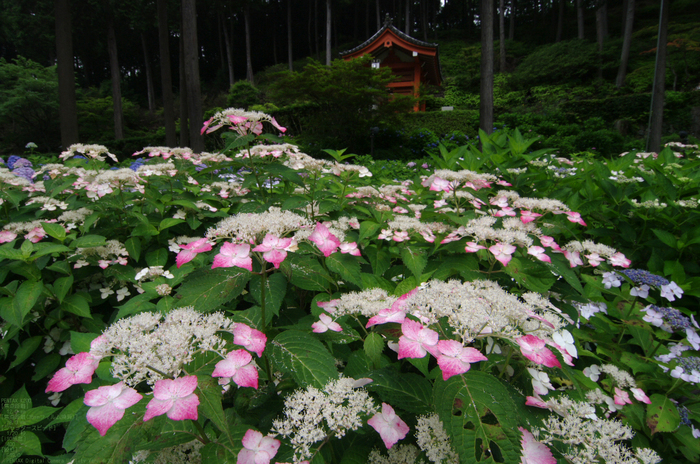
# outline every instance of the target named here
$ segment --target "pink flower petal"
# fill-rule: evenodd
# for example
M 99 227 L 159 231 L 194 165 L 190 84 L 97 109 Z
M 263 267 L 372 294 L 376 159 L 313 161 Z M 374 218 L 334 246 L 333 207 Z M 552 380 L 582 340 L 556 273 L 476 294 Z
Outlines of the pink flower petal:
M 88 391 L 85 395 L 84 402 L 87 406 L 91 406 L 87 414 L 87 419 L 89 423 L 95 427 L 102 436 L 119 420 L 123 417 L 125 409 L 134 405 L 141 400 L 142 395 L 138 393 L 132 388 L 126 386 L 123 382 L 119 382 L 118 384 L 100 387 L 96 390 Z
M 197 376 L 188 376 L 184 377 L 179 377 L 173 380 L 169 379 L 162 379 L 157 381 L 153 389 L 153 398 L 146 406 L 147 410 L 144 417 L 144 422 L 159 415 L 166 414 L 171 420 L 181 420 L 190 419 L 197 420 L 198 416 L 197 406 L 199 405 L 199 400 L 197 396 L 194 392 L 197 386 Z
M 546 348 L 546 342 L 534 335 L 526 335 L 515 340 L 519 345 L 522 353 L 526 358 L 538 364 L 544 365 L 547 367 L 561 367 L 560 363 L 552 351 Z
M 380 435 L 387 449 L 389 449 L 400 440 L 406 437 L 409 430 L 408 425 L 396 415 L 394 409 L 388 404 L 382 402 L 382 411 L 375 414 L 372 418 L 367 421 L 368 425 L 372 426 Z
M 340 245 L 340 240 L 329 231 L 327 227 L 319 222 L 317 222 L 314 232 L 307 238 L 316 245 L 326 258 L 336 251 Z
M 520 464 L 557 464 L 557 461 L 552 454 L 551 450 L 547 446 L 542 443 L 538 442 L 530 432 L 522 427 L 518 427 L 522 434 L 521 444 L 522 446 L 522 454 Z
M 259 432 L 250 428 L 245 434 L 242 440 L 243 448 L 239 453 L 237 459 L 237 464 L 269 464 L 270 460 L 275 456 L 281 444 L 280 441 L 268 436 L 264 436 Z
M 92 376 L 99 364 L 99 360 L 87 352 L 82 352 L 73 356 L 66 362 L 66 366 L 55 373 L 53 377 L 48 383 L 46 393 L 51 392 L 62 392 L 72 385 L 81 383 L 88 384 L 92 382 Z
M 398 359 L 407 358 L 422 358 L 429 352 L 435 356 L 439 354 L 437 347 L 437 343 L 439 337 L 438 333 L 425 327 L 419 322 L 406 318 L 402 324 L 402 331 L 403 335 L 399 338 L 399 346 Z
M 251 352 L 256 353 L 258 357 L 261 357 L 266 345 L 267 338 L 264 333 L 256 329 L 250 327 L 242 323 L 235 323 L 233 328 L 234 340 L 234 344 L 242 346 Z

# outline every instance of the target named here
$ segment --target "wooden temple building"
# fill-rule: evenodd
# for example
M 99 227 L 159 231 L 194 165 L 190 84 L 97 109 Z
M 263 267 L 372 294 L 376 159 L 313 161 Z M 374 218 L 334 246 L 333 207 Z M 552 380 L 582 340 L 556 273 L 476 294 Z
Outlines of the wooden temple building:
M 373 58 L 371 67 L 389 67 L 398 79 L 388 85 L 395 94 L 418 96 L 419 88 L 421 84 L 436 86 L 441 86 L 442 76 L 438 54 L 438 45 L 421 41 L 409 36 L 392 25 L 391 19 L 387 16 L 382 28 L 369 39 L 355 48 L 341 53 L 341 57 L 346 60 L 360 57 L 370 54 Z M 425 111 L 425 104 L 415 106 L 414 111 Z

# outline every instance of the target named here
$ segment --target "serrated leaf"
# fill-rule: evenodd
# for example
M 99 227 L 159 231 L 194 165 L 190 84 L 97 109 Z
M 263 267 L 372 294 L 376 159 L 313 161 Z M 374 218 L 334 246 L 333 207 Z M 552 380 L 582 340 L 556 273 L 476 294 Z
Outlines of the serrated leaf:
M 338 374 L 333 356 L 326 349 L 323 344 L 307 333 L 294 330 L 289 330 L 279 334 L 272 342 L 272 358 L 280 370 L 290 373 L 301 387 L 312 385 L 321 389 L 329 380 L 338 378 Z
M 118 311 L 115 318 L 116 320 L 135 314 L 154 310 L 157 305 L 149 301 L 156 297 L 148 292 L 137 295 L 131 298 L 123 305 L 115 307 Z
M 168 250 L 163 248 L 159 248 L 151 251 L 146 254 L 146 262 L 148 266 L 164 266 L 167 264 L 168 256 Z
M 669 398 L 661 394 L 654 394 L 649 397 L 652 403 L 647 405 L 646 418 L 647 424 L 651 431 L 652 435 L 658 432 L 671 432 L 676 430 L 680 424 L 680 415 L 676 406 Z
M 675 236 L 669 232 L 663 230 L 657 229 L 652 229 L 652 231 L 657 237 L 661 241 L 665 244 L 674 249 L 678 248 L 677 247 L 677 240 Z
M 265 290 L 265 307 L 267 323 L 272 317 L 272 315 L 278 316 L 280 308 L 284 299 L 287 289 L 287 281 L 283 274 L 279 273 L 269 275 L 266 279 Z M 261 276 L 253 275 L 250 281 L 249 293 L 258 304 L 262 305 L 261 294 L 262 280 Z
M 54 243 L 39 243 L 34 245 L 34 251 L 31 257 L 32 259 L 36 259 L 43 256 L 55 253 L 60 253 L 67 252 L 72 250 L 66 246 Z
M 61 304 L 60 309 L 77 315 L 81 317 L 92 318 L 91 314 L 90 309 L 88 302 L 82 295 L 78 294 L 72 294 L 67 296 Z
M 343 254 L 339 252 L 336 252 L 327 257 L 325 261 L 327 266 L 330 271 L 338 273 L 343 280 L 350 282 L 360 287 L 362 286 L 361 269 L 358 257 L 353 256 L 349 254 Z
M 14 463 L 23 455 L 30 455 L 43 456 L 41 449 L 41 443 L 38 437 L 34 433 L 24 430 L 13 436 L 3 444 L 1 456 L 2 458 L 1 464 L 10 464 Z
M 379 248 L 375 245 L 369 245 L 363 249 L 372 267 L 372 270 L 375 275 L 381 276 L 388 270 L 391 265 L 391 258 L 387 249 Z
M 138 450 L 144 450 L 155 451 L 191 442 L 194 435 L 198 433 L 194 427 L 193 422 L 189 420 L 181 421 L 174 421 L 165 416 L 159 416 L 145 423 L 143 427 L 144 441 L 138 445 Z
M 316 259 L 300 255 L 289 254 L 285 260 L 281 263 L 280 268 L 290 282 L 301 289 L 313 291 L 327 291 L 336 282 L 321 265 Z
M 375 367 L 378 367 L 380 363 L 381 357 L 384 347 L 384 339 L 378 334 L 373 332 L 368 335 L 364 341 L 364 351 L 369 359 L 371 360 Z
M 386 402 L 397 406 L 407 411 L 417 414 L 427 414 L 431 409 L 431 403 L 432 387 L 430 382 L 424 376 L 411 373 L 400 373 L 393 369 L 387 368 L 370 373 L 370 377 L 374 380 L 366 388 L 377 392 L 381 399 Z
M 376 232 L 380 229 L 380 225 L 378 223 L 371 221 L 363 221 L 360 225 L 360 232 L 359 236 L 358 241 L 362 241 L 366 238 L 371 237 L 373 238 L 376 234 Z
M 20 345 L 15 352 L 15 358 L 8 368 L 11 369 L 17 366 L 23 362 L 36 351 L 36 350 L 41 344 L 42 340 L 42 336 L 35 336 L 24 340 Z
M 520 434 L 516 428 L 520 425 L 527 425 L 528 420 L 532 423 L 536 422 L 532 414 L 525 407 L 525 398 L 511 387 L 502 383 L 492 375 L 473 370 L 459 376 L 454 376 L 447 380 L 437 379 L 434 386 L 433 395 L 436 410 L 455 449 L 462 459 L 468 462 L 477 461 L 493 462 L 488 455 L 488 450 L 492 441 L 497 443 L 504 462 L 510 463 L 519 462 L 521 453 Z M 481 459 L 473 459 L 477 450 L 481 453 Z
M 39 360 L 36 365 L 34 374 L 32 377 L 32 381 L 37 381 L 42 379 L 50 374 L 54 373 L 58 368 L 61 361 L 61 356 L 57 353 L 50 353 L 44 357 Z
M 308 199 L 302 196 L 297 195 L 293 195 L 285 199 L 281 206 L 281 210 L 286 210 L 297 209 L 305 207 L 309 203 Z
M 22 327 L 23 321 L 25 317 L 31 310 L 34 305 L 38 300 L 44 288 L 42 282 L 29 280 L 23 282 L 20 286 L 12 299 L 12 304 L 8 305 L 3 305 L 0 311 L 0 316 L 8 322 L 18 327 Z
M 185 222 L 185 221 L 181 219 L 169 218 L 164 218 L 160 223 L 157 230 L 161 231 L 174 226 Z
M 69 422 L 76 418 L 77 414 L 80 409 L 84 407 L 83 397 L 74 400 L 69 404 L 62 409 L 46 427 L 49 428 L 57 424 Z M 87 409 L 84 411 L 87 412 Z
M 53 286 L 54 292 L 60 304 L 64 299 L 70 290 L 73 283 L 74 279 L 72 275 L 56 279 Z
M 514 279 L 518 284 L 531 291 L 538 293 L 546 293 L 556 281 L 556 277 L 544 266 L 526 259 L 512 258 L 508 265 L 503 268 L 506 273 Z
M 103 246 L 106 244 L 106 237 L 99 235 L 86 235 L 76 239 L 70 244 L 72 248 L 87 248 Z
M 569 261 L 562 256 L 558 255 L 550 256 L 551 262 L 548 266 L 552 269 L 554 273 L 563 277 L 565 281 L 581 294 L 585 293 L 580 281 L 576 274 L 570 267 Z
M 124 245 L 131 258 L 138 262 L 140 256 L 142 247 L 141 246 L 141 239 L 134 237 L 129 237 L 124 243 Z
M 0 259 L 17 260 L 22 260 L 22 251 L 14 248 L 14 241 L 1 246 L 0 247 Z
M 241 294 L 251 277 L 250 273 L 239 268 L 220 268 L 212 269 L 200 268 L 189 275 L 187 281 L 179 287 L 177 295 L 179 306 L 193 306 L 197 311 L 208 312 L 216 310 Z
M 227 435 L 230 441 L 230 436 L 228 436 L 228 428 L 222 404 L 222 399 L 221 388 L 210 375 L 198 376 L 197 392 L 199 392 L 198 397 L 200 401 L 198 409 L 205 417 L 212 421 L 219 431 Z
M 61 241 L 65 240 L 66 236 L 66 229 L 61 225 L 57 223 L 52 223 L 42 222 L 42 227 L 46 234 L 53 238 L 57 239 L 57 240 Z
M 71 348 L 74 353 L 86 352 L 90 352 L 91 343 L 94 339 L 98 337 L 98 334 L 92 333 L 86 333 L 74 331 L 70 331 L 70 340 Z
M 413 274 L 420 284 L 422 273 L 427 264 L 427 250 L 421 248 L 406 246 L 401 251 L 401 257 L 404 264 Z

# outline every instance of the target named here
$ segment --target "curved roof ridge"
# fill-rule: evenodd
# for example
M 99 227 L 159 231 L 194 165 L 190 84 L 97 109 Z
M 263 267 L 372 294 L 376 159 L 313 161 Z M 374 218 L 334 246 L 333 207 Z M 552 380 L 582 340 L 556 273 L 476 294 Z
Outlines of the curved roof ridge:
M 392 24 L 392 21 L 388 14 L 387 15 L 384 24 L 378 31 L 363 43 L 349 50 L 340 53 L 341 56 L 347 55 L 358 51 L 366 47 L 376 40 L 384 31 L 389 30 L 404 40 L 417 46 L 438 48 L 438 44 L 426 42 L 416 39 L 401 31 Z

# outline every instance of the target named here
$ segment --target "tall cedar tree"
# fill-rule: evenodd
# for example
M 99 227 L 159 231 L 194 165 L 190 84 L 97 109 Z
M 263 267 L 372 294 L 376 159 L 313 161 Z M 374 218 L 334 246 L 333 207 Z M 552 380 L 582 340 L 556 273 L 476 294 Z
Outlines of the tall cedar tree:
M 480 101 L 480 128 L 488 134 L 492 133 L 494 117 L 493 100 L 494 72 L 494 46 L 493 39 L 494 19 L 493 15 L 494 11 L 494 5 L 493 0 L 482 0 L 481 5 L 481 56 Z
M 656 55 L 656 62 L 652 98 L 650 121 L 650 129 L 649 138 L 647 144 L 647 151 L 655 152 L 659 152 L 661 148 L 661 141 L 663 121 L 663 112 L 665 89 L 666 59 L 668 21 L 670 0 L 661 0 L 660 14 Z
M 72 40 L 71 12 L 69 0 L 55 0 L 56 45 L 57 69 L 59 88 L 59 117 L 62 147 L 66 148 L 79 141 L 74 68 L 74 62 Z

